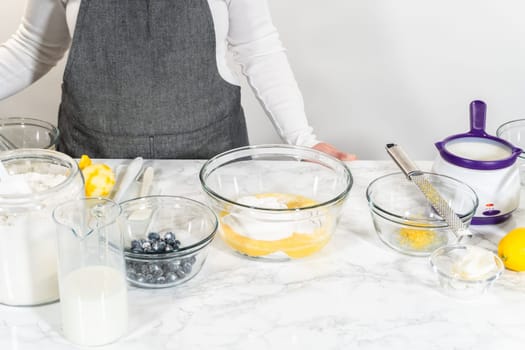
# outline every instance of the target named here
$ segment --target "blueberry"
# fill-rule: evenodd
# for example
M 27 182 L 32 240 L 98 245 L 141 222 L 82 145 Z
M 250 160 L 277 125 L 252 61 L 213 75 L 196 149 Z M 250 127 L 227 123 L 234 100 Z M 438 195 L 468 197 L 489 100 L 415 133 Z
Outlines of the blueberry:
M 151 245 L 151 248 L 153 252 L 159 252 L 159 241 L 153 241 Z
M 173 246 L 169 244 L 167 244 L 164 250 L 166 252 L 170 252 L 174 251 Z
M 158 248 L 157 246 L 157 251 L 160 252 L 165 252 L 165 250 L 167 245 L 165 241 L 161 240 L 157 242 Z
M 160 239 L 160 235 L 156 232 L 150 232 L 148 235 L 148 239 L 152 241 L 156 241 Z
M 180 247 L 181 243 L 179 240 L 175 240 L 174 244 L 173 245 L 177 247 L 177 249 Z
M 153 263 L 148 266 L 149 273 L 153 274 L 154 276 L 158 276 L 162 275 L 163 272 L 159 265 Z
M 164 284 L 166 280 L 167 279 L 163 276 L 159 276 L 157 277 L 155 282 L 158 284 Z
M 173 244 L 168 244 L 167 247 L 170 247 L 171 250 L 169 251 L 177 251 L 179 250 L 179 246 L 175 243 L 171 243 Z M 175 242 L 177 242 L 176 240 Z
M 146 264 L 142 264 L 140 267 L 140 272 L 143 274 L 147 274 L 149 271 L 149 269 L 147 265 Z
M 145 281 L 148 283 L 149 283 L 153 282 L 155 277 L 151 274 L 147 274 L 145 277 Z
M 171 243 L 175 241 L 176 239 L 175 234 L 171 232 L 167 232 L 164 236 L 164 238 L 167 243 Z
M 173 282 L 175 282 L 177 279 L 177 275 L 175 273 L 171 272 L 166 275 L 166 279 L 168 283 Z
M 144 250 L 144 251 L 152 249 L 151 248 L 151 243 L 148 241 L 144 240 L 143 242 L 142 240 L 142 247 Z
M 142 250 L 141 242 L 138 240 L 132 240 L 131 243 L 131 250 L 138 249 Z
M 135 248 L 130 251 L 133 253 L 138 254 L 143 253 L 143 249 L 141 248 L 136 248 L 135 250 Z
M 181 268 L 183 272 L 184 271 L 187 275 L 188 274 L 191 272 L 192 268 L 192 264 L 188 262 L 184 262 L 186 263 L 183 263 Z
M 178 269 L 180 270 L 175 271 L 175 275 L 176 274 L 178 278 L 183 278 L 187 275 L 186 274 L 182 269 Z
M 173 272 L 179 269 L 180 263 L 180 261 L 178 260 L 171 260 L 167 265 L 167 270 L 171 272 Z
M 144 283 L 145 282 L 145 278 L 144 275 L 140 274 L 137 274 L 136 277 L 135 281 L 140 283 Z
M 182 262 L 183 263 L 190 263 L 188 264 L 192 265 L 196 262 L 196 258 L 194 255 L 188 258 L 183 259 Z

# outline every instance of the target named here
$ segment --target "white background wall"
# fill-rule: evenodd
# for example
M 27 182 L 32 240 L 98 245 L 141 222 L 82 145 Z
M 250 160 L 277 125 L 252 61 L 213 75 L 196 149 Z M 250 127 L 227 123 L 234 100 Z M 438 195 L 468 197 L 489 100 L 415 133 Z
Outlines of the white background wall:
M 469 127 L 468 104 L 473 99 L 484 99 L 488 105 L 487 132 L 494 134 L 498 124 L 520 117 L 525 118 L 525 2 L 521 0 L 395 0 L 269 0 L 275 23 L 288 50 L 289 58 L 304 96 L 308 116 L 319 137 L 357 155 L 362 159 L 387 159 L 383 146 L 389 142 L 400 143 L 414 159 L 433 159 L 435 152 L 433 143 L 449 135 L 466 131 Z M 29 116 L 56 122 L 63 62 L 48 75 L 22 93 L 0 102 L 0 116 Z M 244 102 L 252 144 L 280 141 L 248 87 L 244 84 Z M 25 2 L 21 0 L 0 0 L 0 41 L 4 41 L 17 27 Z

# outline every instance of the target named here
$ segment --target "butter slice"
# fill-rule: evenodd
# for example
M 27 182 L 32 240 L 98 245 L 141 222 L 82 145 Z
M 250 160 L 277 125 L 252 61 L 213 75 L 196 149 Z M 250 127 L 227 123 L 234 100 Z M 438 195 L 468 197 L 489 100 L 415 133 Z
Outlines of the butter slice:
M 494 272 L 498 267 L 493 255 L 490 251 L 477 247 L 468 247 L 465 255 L 460 258 L 453 266 L 453 272 L 457 274 L 460 277 L 467 280 L 478 280 L 486 278 Z

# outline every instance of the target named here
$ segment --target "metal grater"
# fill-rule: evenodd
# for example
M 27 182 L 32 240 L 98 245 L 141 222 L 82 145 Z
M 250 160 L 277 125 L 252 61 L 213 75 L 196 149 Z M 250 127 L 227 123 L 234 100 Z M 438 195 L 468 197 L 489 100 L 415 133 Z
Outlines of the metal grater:
M 468 228 L 443 198 L 435 188 L 426 178 L 424 174 L 408 157 L 399 145 L 393 144 L 387 144 L 386 149 L 388 153 L 409 179 L 419 188 L 422 193 L 439 215 L 443 218 L 450 228 L 458 238 L 465 236 L 473 235 Z

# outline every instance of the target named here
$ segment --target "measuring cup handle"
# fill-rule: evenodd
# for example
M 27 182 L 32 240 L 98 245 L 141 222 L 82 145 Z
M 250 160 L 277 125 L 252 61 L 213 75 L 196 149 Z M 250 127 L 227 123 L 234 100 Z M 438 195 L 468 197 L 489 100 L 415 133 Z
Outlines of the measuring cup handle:
M 488 134 L 485 132 L 486 120 L 486 105 L 483 101 L 475 100 L 470 103 L 470 134 L 477 136 L 485 136 Z

